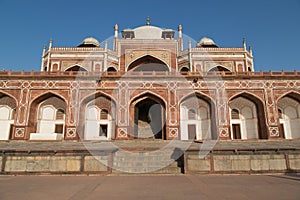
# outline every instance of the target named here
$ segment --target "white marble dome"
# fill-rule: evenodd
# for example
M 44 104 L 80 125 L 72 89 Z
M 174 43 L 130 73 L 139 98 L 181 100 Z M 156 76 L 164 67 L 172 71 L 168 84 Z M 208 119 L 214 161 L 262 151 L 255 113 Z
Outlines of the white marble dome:
M 138 39 L 160 39 L 162 35 L 162 29 L 154 26 L 146 25 L 148 26 L 142 26 L 134 29 L 135 38 Z

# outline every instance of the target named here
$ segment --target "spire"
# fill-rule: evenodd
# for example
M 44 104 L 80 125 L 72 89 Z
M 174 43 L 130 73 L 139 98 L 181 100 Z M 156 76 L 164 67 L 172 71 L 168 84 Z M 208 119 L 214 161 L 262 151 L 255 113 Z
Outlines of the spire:
M 49 51 L 52 47 L 53 41 L 54 40 L 50 39 L 49 44 Z
M 149 17 L 148 15 L 146 24 L 149 26 L 150 26 L 150 15 Z
M 118 26 L 119 25 L 115 24 L 114 29 L 114 37 L 117 38 L 118 36 Z
M 178 32 L 179 38 L 182 38 L 182 25 L 179 25 L 178 28 Z
M 251 57 L 252 55 L 252 46 L 249 46 L 249 50 Z
M 245 51 L 246 49 L 246 40 L 247 39 L 243 38 L 243 45 Z

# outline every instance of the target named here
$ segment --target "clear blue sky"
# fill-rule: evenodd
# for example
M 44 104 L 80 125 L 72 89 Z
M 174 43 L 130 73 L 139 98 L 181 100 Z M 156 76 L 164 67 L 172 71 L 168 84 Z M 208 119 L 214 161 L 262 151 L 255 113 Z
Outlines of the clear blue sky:
M 54 42 L 54 46 L 77 46 L 86 36 L 92 36 L 102 41 L 113 35 L 113 24 L 118 24 L 121 30 L 129 27 L 133 28 L 145 24 L 147 15 L 151 16 L 151 24 L 153 25 L 177 30 L 177 25 L 182 24 L 184 33 L 197 41 L 204 36 L 212 37 L 219 47 L 242 47 L 242 38 L 246 38 L 247 44 L 253 46 L 255 70 L 300 70 L 300 0 L 274 0 L 270 1 L 258 0 L 204 0 L 167 1 L 161 0 L 109 0 L 105 1 L 95 0 L 68 1 L 60 0 L 0 0 L 0 69 L 13 70 L 40 70 L 42 48 L 44 44 L 48 45 L 50 37 Z

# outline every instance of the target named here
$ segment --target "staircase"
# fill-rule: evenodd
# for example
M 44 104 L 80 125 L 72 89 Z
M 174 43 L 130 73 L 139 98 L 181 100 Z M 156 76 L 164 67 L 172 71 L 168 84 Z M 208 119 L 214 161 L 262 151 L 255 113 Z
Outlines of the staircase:
M 138 138 L 142 139 L 145 138 L 154 138 L 154 136 L 153 132 L 149 123 L 141 120 L 138 120 Z
M 182 172 L 183 162 L 181 157 L 177 159 L 178 152 L 174 152 L 174 150 L 168 150 L 164 150 L 150 151 L 127 151 L 121 150 L 114 153 L 113 160 L 113 165 L 112 174 L 142 174 L 140 173 L 147 174 L 181 174 Z

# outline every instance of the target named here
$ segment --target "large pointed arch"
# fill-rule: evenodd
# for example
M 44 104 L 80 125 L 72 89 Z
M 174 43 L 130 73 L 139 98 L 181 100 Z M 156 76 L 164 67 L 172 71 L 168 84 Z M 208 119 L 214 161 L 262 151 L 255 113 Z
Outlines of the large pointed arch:
M 268 137 L 268 132 L 266 124 L 266 120 L 265 107 L 263 101 L 258 97 L 254 94 L 247 92 L 241 92 L 231 97 L 228 101 L 228 105 L 230 105 L 230 103 L 236 99 L 241 98 L 243 98 L 253 103 L 255 106 L 254 114 L 256 114 L 257 115 L 253 117 L 256 119 L 258 120 L 254 122 L 258 125 L 257 126 L 258 139 L 267 139 Z M 230 112 L 228 116 L 231 116 L 231 110 L 236 108 L 232 108 L 229 106 L 230 107 L 229 112 Z M 233 129 L 236 127 L 231 127 L 231 132 L 233 136 Z M 232 118 L 231 120 L 230 119 L 232 125 Z
M 214 67 L 213 67 L 208 70 L 208 72 L 220 72 L 224 71 L 227 72 L 231 72 L 231 70 L 224 66 L 219 65 Z
M 158 95 L 154 93 L 148 91 L 143 93 L 139 94 L 132 98 L 130 105 L 129 120 L 130 118 L 130 137 L 142 139 L 145 138 L 166 139 L 166 105 L 167 105 L 164 99 Z
M 78 129 L 79 137 L 83 140 L 92 140 L 111 139 L 115 139 L 115 132 L 116 110 L 116 102 L 114 98 L 108 94 L 101 91 L 98 91 L 89 95 L 82 99 L 80 103 L 80 109 Z M 88 112 L 91 109 L 98 113 L 96 118 L 92 120 L 87 118 Z M 103 134 L 107 136 L 103 137 L 98 133 L 103 129 L 105 128 L 106 133 Z M 101 114 L 107 115 L 106 119 L 101 118 Z
M 76 65 L 71 66 L 65 69 L 65 71 L 88 71 L 86 68 L 80 65 L 76 64 Z
M 287 139 L 293 139 L 300 138 L 300 132 L 299 134 L 300 124 L 300 94 L 296 92 L 292 91 L 288 92 L 281 96 L 277 99 L 277 108 L 279 120 L 278 119 L 279 123 L 280 136 Z
M 127 71 L 170 71 L 170 68 L 167 63 L 166 63 L 162 60 L 152 55 L 146 55 L 141 57 L 140 57 L 133 61 L 128 64 Z
M 0 94 L 0 140 L 7 140 L 11 138 L 12 138 L 14 127 L 14 122 L 16 118 L 16 112 L 17 102 L 15 98 L 9 94 L 6 93 L 1 91 Z
M 18 100 L 16 99 L 17 98 L 12 95 L 2 90 L 0 92 L 0 98 L 4 96 L 7 96 L 13 99 L 16 105 L 18 105 Z
M 288 92 L 287 92 L 283 94 L 277 98 L 277 102 L 284 97 L 289 97 L 297 101 L 300 101 L 300 93 L 295 91 L 290 91 Z
M 63 113 L 63 115 L 65 115 L 67 108 L 67 102 L 65 98 L 60 95 L 51 91 L 42 94 L 38 96 L 32 100 L 29 106 L 30 107 L 29 111 L 28 124 L 28 129 L 29 133 L 38 133 L 38 123 L 42 123 L 39 116 L 41 113 L 41 107 L 42 103 L 52 98 L 57 98 L 61 105 L 57 106 L 55 113 L 56 112 Z M 62 126 L 58 129 L 61 129 L 62 133 L 61 133 L 63 138 L 65 122 L 65 117 L 61 118 L 63 119 L 57 121 L 62 121 Z M 37 139 L 35 136 L 37 135 L 33 135 L 29 138 Z M 57 126 L 55 124 L 57 120 L 53 120 L 53 125 Z
M 203 93 L 197 91 L 186 96 L 182 98 L 179 102 L 180 111 L 179 115 L 180 121 L 181 139 L 192 139 L 195 137 L 196 140 L 217 139 L 216 128 L 216 112 L 215 103 L 212 98 Z M 190 114 L 191 112 L 195 114 L 196 117 L 190 118 Z M 207 117 L 203 117 L 204 114 Z

